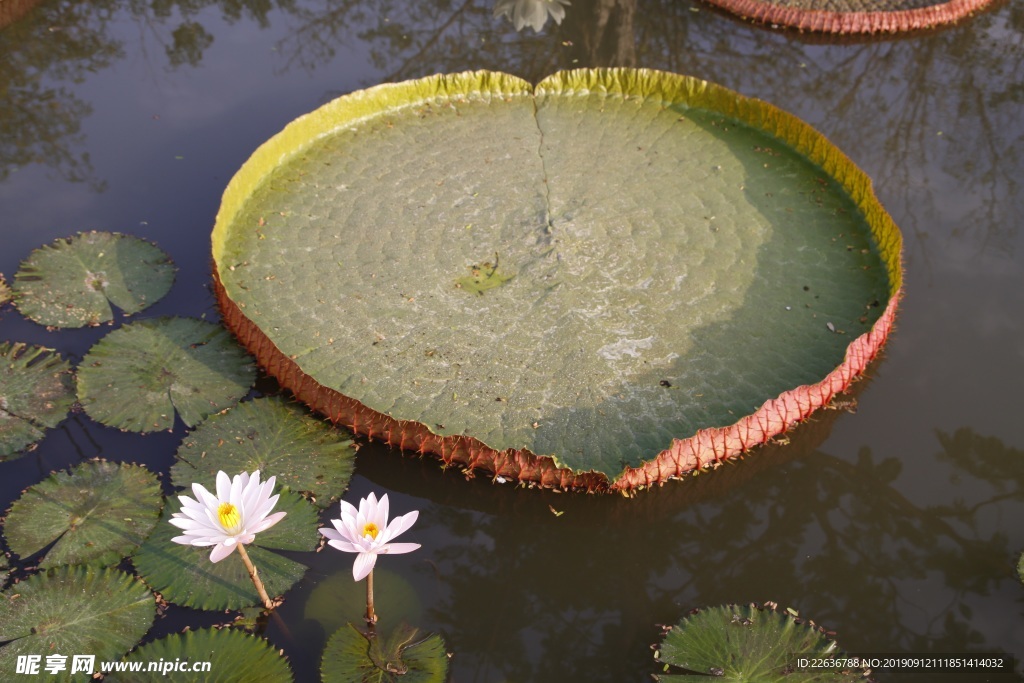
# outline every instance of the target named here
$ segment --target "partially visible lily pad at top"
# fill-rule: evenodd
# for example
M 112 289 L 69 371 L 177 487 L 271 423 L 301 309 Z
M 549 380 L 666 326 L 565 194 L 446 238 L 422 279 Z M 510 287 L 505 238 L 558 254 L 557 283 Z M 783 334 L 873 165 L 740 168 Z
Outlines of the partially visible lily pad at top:
M 234 405 L 247 393 L 255 378 L 255 369 L 250 358 L 221 326 L 197 319 L 165 317 L 136 322 L 111 332 L 92 347 L 78 368 L 78 397 L 87 414 L 98 422 L 127 431 L 148 432 L 172 429 L 176 413 L 186 425 L 193 426 L 209 415 Z
M 402 622 L 392 632 L 368 637 L 351 624 L 344 625 L 329 638 L 325 647 L 321 668 L 321 680 L 325 683 L 444 683 L 447 677 L 448 657 L 443 639 L 435 634 L 426 634 Z
M 238 473 L 259 470 L 267 476 L 275 476 L 278 484 L 293 491 L 308 492 L 313 502 L 321 509 L 338 499 L 347 487 L 352 474 L 355 449 L 354 443 L 328 422 L 311 414 L 306 408 L 277 397 L 268 397 L 241 403 L 223 413 L 210 416 L 185 438 L 177 452 L 177 460 L 171 469 L 171 481 L 175 487 L 186 487 L 197 481 L 213 481 L 218 471 L 224 471 L 232 476 Z
M 46 430 L 57 426 L 66 416 L 74 400 L 74 380 L 70 364 L 62 359 L 55 350 L 23 343 L 0 343 L 0 463 L 43 438 Z
M 216 291 L 225 323 L 283 386 L 333 421 L 403 449 L 434 454 L 447 463 L 550 487 L 623 490 L 647 486 L 738 456 L 805 420 L 865 371 L 888 337 L 902 290 L 901 236 L 861 170 L 809 125 L 769 104 L 695 78 L 643 69 L 583 69 L 553 74 L 535 86 L 511 75 L 484 71 L 436 76 L 352 92 L 293 122 L 254 153 L 227 187 L 212 237 Z
M 171 498 L 165 506 L 163 516 L 150 536 L 131 559 L 139 575 L 169 602 L 179 605 L 211 610 L 239 609 L 260 604 L 261 600 L 238 553 L 233 553 L 216 564 L 209 561 L 211 547 L 199 547 L 175 543 L 171 539 L 182 534 L 181 529 L 169 523 L 170 514 L 180 510 L 179 499 Z M 271 550 L 280 550 L 304 552 L 313 550 L 318 542 L 317 526 L 318 510 L 298 493 L 283 491 L 273 512 L 286 511 L 287 515 L 271 528 L 258 534 L 254 542 L 245 547 L 271 599 L 281 596 L 303 577 L 307 567 Z M 215 489 L 212 479 L 198 482 L 211 491 Z M 189 489 L 182 495 L 193 495 Z
M 96 662 L 116 660 L 133 647 L 150 628 L 156 615 L 156 599 L 142 581 L 119 570 L 77 566 L 66 566 L 32 576 L 5 591 L 0 597 L 0 642 L 8 641 L 0 649 L 0 670 L 9 675 L 16 671 L 18 657 L 22 655 L 64 654 L 69 656 L 66 670 L 56 675 L 45 674 L 47 680 L 89 681 L 93 676 L 85 674 L 70 676 L 72 654 L 94 655 Z
M 142 662 L 144 670 L 149 662 L 166 663 L 165 670 L 132 672 L 114 672 L 104 678 L 107 682 L 129 683 L 214 681 L 218 683 L 291 683 L 293 676 L 286 659 L 265 639 L 231 628 L 217 629 L 207 628 L 180 634 L 175 634 L 144 644 L 123 659 L 127 663 Z M 192 670 L 192 665 L 208 663 L 210 668 L 205 672 Z M 188 668 L 171 668 L 179 664 Z
M 12 505 L 3 530 L 10 549 L 24 559 L 53 544 L 38 564 L 43 568 L 67 564 L 115 565 L 141 545 L 156 524 L 163 500 L 157 476 L 142 466 L 96 461 L 77 465 L 70 473 L 61 471 L 29 489 Z
M 738 683 L 839 683 L 865 680 L 864 671 L 839 668 L 802 669 L 797 666 L 797 659 L 802 657 L 821 658 L 844 656 L 837 644 L 812 622 L 801 618 L 794 610 L 779 610 L 773 602 L 765 605 L 727 605 L 696 610 L 667 631 L 655 654 L 655 659 L 664 664 L 663 672 L 655 675 L 656 680 L 696 683 L 714 679 Z M 675 673 L 681 669 L 691 673 Z
M 175 269 L 168 256 L 157 246 L 140 238 L 117 233 L 93 231 L 58 240 L 33 251 L 21 265 L 14 279 L 16 305 L 23 315 L 40 324 L 55 327 L 76 328 L 113 321 L 115 307 L 130 315 L 142 311 L 166 295 L 173 284 Z

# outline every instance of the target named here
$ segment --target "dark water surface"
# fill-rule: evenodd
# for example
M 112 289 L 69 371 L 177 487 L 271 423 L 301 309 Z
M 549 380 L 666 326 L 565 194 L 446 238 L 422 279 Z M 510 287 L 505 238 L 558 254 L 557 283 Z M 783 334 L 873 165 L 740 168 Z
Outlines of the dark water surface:
M 950 29 L 908 38 L 826 44 L 819 39 L 747 25 L 685 0 L 620 4 L 602 34 L 597 1 L 576 0 L 562 26 L 516 34 L 485 0 L 392 2 L 306 0 L 197 2 L 100 1 L 42 3 L 0 33 L 0 271 L 11 277 L 31 248 L 84 229 L 117 230 L 154 240 L 169 253 L 180 269 L 172 294 L 143 315 L 217 316 L 209 287 L 209 237 L 222 189 L 255 147 L 291 120 L 336 96 L 384 81 L 477 68 L 504 70 L 534 81 L 560 68 L 615 65 L 644 66 L 695 75 L 775 103 L 815 125 L 875 179 L 879 197 L 905 232 L 906 296 L 886 352 L 855 390 L 857 413 L 829 411 L 792 433 L 789 446 L 771 446 L 730 467 L 627 500 L 525 491 L 474 480 L 372 444 L 361 449 L 348 501 L 373 491 L 390 493 L 395 512 L 422 511 L 408 540 L 424 544 L 417 553 L 384 558 L 377 566 L 416 594 L 383 618 L 405 617 L 442 634 L 453 653 L 451 681 L 644 681 L 656 670 L 648 647 L 660 638 L 657 624 L 674 623 L 696 606 L 774 599 L 834 631 L 842 647 L 852 652 L 913 653 L 1005 652 L 1024 658 L 1024 589 L 1013 572 L 1024 543 L 1024 437 L 1020 388 L 1024 372 L 1024 4 L 1015 0 Z M 0 465 L 0 507 L 50 472 L 95 457 L 140 462 L 166 474 L 183 431 L 145 436 L 117 433 L 76 413 L 29 455 Z M 349 600 L 351 557 L 326 551 L 308 559 L 312 569 L 279 610 L 288 629 L 271 625 L 265 635 L 288 655 L 298 681 L 316 680 L 323 640 L 342 621 L 359 617 L 358 597 Z M 47 344 L 78 360 L 108 328 L 50 333 L 6 307 L 0 315 L 0 339 Z M 224 615 L 174 609 L 155 626 L 154 635 L 222 620 Z M 882 671 L 879 681 L 940 680 L 934 675 Z M 1015 675 L 954 674 L 943 681 L 1016 680 Z

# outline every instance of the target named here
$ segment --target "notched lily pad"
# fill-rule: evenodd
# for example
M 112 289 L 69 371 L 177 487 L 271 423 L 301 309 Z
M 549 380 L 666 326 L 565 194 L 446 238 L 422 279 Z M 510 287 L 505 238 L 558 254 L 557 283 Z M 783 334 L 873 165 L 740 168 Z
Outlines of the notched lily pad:
M 92 347 L 78 368 L 78 397 L 85 411 L 98 422 L 127 431 L 146 432 L 173 429 L 175 411 L 186 425 L 193 426 L 209 415 L 230 407 L 245 395 L 254 380 L 255 370 L 250 357 L 236 344 L 227 331 L 218 325 L 196 319 L 166 317 L 136 322 L 111 332 Z
M 314 503 L 322 508 L 339 498 L 347 487 L 353 471 L 355 444 L 327 422 L 314 416 L 301 405 L 287 403 L 282 398 L 270 397 L 241 403 L 225 412 L 209 417 L 184 439 L 177 453 L 177 461 L 171 468 L 172 483 L 178 487 L 185 487 L 196 481 L 214 481 L 217 472 L 223 470 L 231 475 L 259 470 L 267 477 L 276 476 L 278 484 L 293 491 L 309 492 Z
M 114 565 L 140 545 L 153 529 L 159 517 L 162 500 L 160 485 L 155 475 L 142 466 L 99 461 L 80 464 L 70 472 L 56 472 L 44 481 L 30 488 L 12 505 L 3 531 L 12 551 L 22 558 L 26 558 L 53 544 L 39 564 L 44 567 L 72 564 Z
M 837 644 L 812 622 L 801 618 L 793 610 L 779 611 L 772 602 L 764 605 L 728 605 L 697 610 L 669 629 L 654 657 L 665 665 L 666 672 L 655 675 L 656 680 L 696 682 L 710 680 L 708 675 L 737 683 L 819 683 L 865 680 L 863 669 L 809 669 L 797 667 L 799 657 L 844 657 Z M 671 666 L 694 673 L 670 673 Z
M 56 427 L 66 416 L 74 400 L 74 381 L 70 366 L 55 350 L 21 343 L 0 343 L 0 462 L 6 459 L 42 438 L 46 429 Z
M 237 609 L 262 604 L 240 557 L 235 553 L 217 563 L 210 563 L 210 547 L 196 547 L 174 543 L 171 538 L 181 535 L 181 530 L 168 522 L 171 513 L 180 511 L 180 503 L 172 498 L 165 506 L 164 514 L 151 535 L 132 558 L 139 575 L 168 601 L 178 605 L 213 610 Z M 270 597 L 281 596 L 303 576 L 308 567 L 269 550 L 312 551 L 318 543 L 316 528 L 318 516 L 316 508 L 296 493 L 283 492 L 274 510 L 288 512 L 284 518 L 268 530 L 257 535 L 255 542 L 245 547 Z M 209 481 L 199 481 L 210 490 L 214 490 L 212 476 Z M 191 491 L 184 491 L 184 495 L 192 495 Z
M 444 642 L 439 635 L 424 635 L 416 628 L 403 623 L 386 636 L 380 635 L 368 636 L 349 623 L 342 627 L 327 642 L 322 660 L 321 673 L 323 683 L 442 683 L 446 680 L 448 659 Z
M 145 669 L 147 662 L 165 662 L 169 666 L 179 663 L 187 663 L 190 667 L 195 663 L 209 662 L 209 672 L 178 671 L 168 668 L 167 672 L 118 672 L 108 675 L 104 680 L 122 683 L 144 683 L 152 681 L 187 681 L 214 680 L 220 683 L 290 683 L 294 677 L 287 662 L 267 640 L 233 629 L 214 629 L 210 628 L 171 635 L 141 646 L 124 658 L 125 662 L 140 662 Z
M 64 654 L 69 656 L 67 669 L 59 677 L 47 676 L 48 680 L 69 680 L 72 654 L 95 655 L 95 662 L 116 660 L 136 644 L 152 625 L 156 612 L 156 600 L 143 582 L 119 570 L 77 566 L 65 566 L 29 578 L 4 592 L 0 598 L 0 642 L 11 641 L 0 647 L 0 670 L 9 674 L 16 670 L 18 655 Z M 75 680 L 86 680 L 88 676 L 76 676 Z
M 128 315 L 141 311 L 158 301 L 169 291 L 174 279 L 175 269 L 168 256 L 157 246 L 137 237 L 115 233 L 93 231 L 58 240 L 33 251 L 21 265 L 14 281 L 16 305 L 25 316 L 43 325 L 73 328 L 113 321 L 115 306 Z

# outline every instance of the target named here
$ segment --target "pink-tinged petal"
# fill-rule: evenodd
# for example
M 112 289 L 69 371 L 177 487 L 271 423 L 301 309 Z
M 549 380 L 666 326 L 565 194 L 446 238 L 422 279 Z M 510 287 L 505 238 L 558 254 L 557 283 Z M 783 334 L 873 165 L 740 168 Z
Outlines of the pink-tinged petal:
M 201 485 L 195 482 L 192 487 L 197 501 L 205 507 L 216 506 L 218 503 L 218 499 Z
M 240 508 L 243 507 L 243 492 L 249 480 L 247 472 L 234 476 L 231 481 L 229 494 L 226 499 Z
M 355 581 L 359 581 L 366 577 L 374 567 L 376 560 L 376 554 L 372 553 L 360 553 L 356 558 L 353 567 L 353 577 Z
M 328 540 L 328 545 L 343 552 L 362 553 L 364 550 L 344 540 Z
M 414 551 L 420 548 L 421 544 L 409 543 L 393 543 L 385 546 L 378 551 L 382 554 L 402 554 Z
M 254 527 L 248 530 L 251 534 L 259 533 L 273 526 L 286 516 L 287 512 L 279 512 L 267 517 Z
M 221 501 L 226 501 L 230 500 L 230 494 L 232 481 L 224 471 L 219 471 L 216 477 L 216 498 Z
M 410 528 L 415 523 L 418 518 L 418 511 L 413 511 L 404 515 L 395 518 L 382 535 L 382 542 L 386 543 Z
M 210 555 L 210 561 L 213 563 L 217 563 L 229 556 L 235 549 L 235 545 L 217 544 L 213 549 Z
M 329 540 L 345 540 L 344 536 L 340 533 L 334 529 L 323 527 L 325 528 L 318 528 L 318 532 Z
M 388 495 L 384 494 L 378 503 L 376 513 L 378 514 L 372 519 L 382 531 L 388 525 L 389 505 Z

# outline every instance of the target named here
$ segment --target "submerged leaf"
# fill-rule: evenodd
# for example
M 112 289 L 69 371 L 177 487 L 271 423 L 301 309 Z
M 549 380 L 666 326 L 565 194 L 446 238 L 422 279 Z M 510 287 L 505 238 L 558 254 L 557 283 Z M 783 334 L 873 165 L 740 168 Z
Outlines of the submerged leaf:
M 448 660 L 444 642 L 439 635 L 421 635 L 416 628 L 403 623 L 387 636 L 376 635 L 369 637 L 350 624 L 343 626 L 331 636 L 325 647 L 321 669 L 323 683 L 442 683 L 446 680 Z
M 171 467 L 171 480 L 176 487 L 185 487 L 196 481 L 213 481 L 217 472 L 222 470 L 231 475 L 259 470 L 267 476 L 276 476 L 278 484 L 293 491 L 310 492 L 316 504 L 321 508 L 338 499 L 347 487 L 353 470 L 354 444 L 324 420 L 315 417 L 299 405 L 286 403 L 283 399 L 273 397 L 244 402 L 225 412 L 209 417 L 184 439 L 177 453 L 177 462 Z
M 70 366 L 54 350 L 20 343 L 0 343 L 0 462 L 41 439 L 46 429 L 56 427 L 65 417 L 74 399 L 74 381 Z
M 262 603 L 240 557 L 236 552 L 217 563 L 209 562 L 211 547 L 197 547 L 175 543 L 171 539 L 182 534 L 181 530 L 168 522 L 170 515 L 181 508 L 173 499 L 165 506 L 164 515 L 150 536 L 131 559 L 139 574 L 168 601 L 178 605 L 213 610 L 238 609 Z M 283 492 L 274 510 L 288 513 L 283 519 L 268 530 L 258 534 L 254 543 L 245 547 L 269 595 L 273 598 L 284 594 L 305 574 L 306 566 L 269 550 L 312 551 L 318 542 L 316 530 L 318 514 L 316 509 L 296 493 Z M 213 491 L 213 478 L 201 484 Z
M 74 328 L 113 320 L 112 304 L 128 315 L 136 313 L 155 303 L 169 291 L 174 279 L 175 268 L 163 251 L 151 243 L 136 237 L 115 233 L 94 231 L 55 241 L 32 252 L 15 275 L 16 305 L 25 316 L 43 325 Z
M 162 499 L 160 485 L 155 475 L 142 466 L 99 461 L 80 464 L 70 472 L 57 472 L 41 483 L 29 488 L 12 506 L 6 521 L 4 532 L 11 550 L 24 559 L 54 543 L 39 564 L 43 567 L 71 564 L 114 565 L 140 545 L 156 524 L 160 511 Z
M 216 681 L 220 683 L 289 683 L 294 679 L 287 662 L 267 640 L 233 629 L 215 629 L 211 628 L 171 635 L 142 645 L 123 659 L 127 663 L 141 662 L 144 668 L 151 662 L 158 663 L 165 670 L 132 672 L 119 672 L 108 675 L 104 680 L 121 683 L 144 683 L 152 681 Z M 191 670 L 193 665 L 209 662 L 209 671 L 205 673 Z M 174 669 L 175 665 L 190 667 Z
M 135 645 L 150 628 L 156 613 L 156 600 L 143 582 L 118 570 L 76 566 L 65 566 L 28 578 L 5 592 L 0 600 L 0 642 L 11 641 L 0 647 L 0 672 L 15 672 L 18 655 L 75 654 L 95 655 L 96 662 L 117 659 Z M 69 671 L 65 671 L 57 680 L 68 680 Z
M 253 382 L 255 371 L 248 356 L 221 326 L 191 318 L 160 318 L 130 324 L 110 333 L 91 348 L 78 368 L 78 393 L 80 402 L 90 417 L 104 424 L 129 431 L 146 432 L 172 429 L 176 411 L 186 425 L 193 426 L 209 415 L 231 406 L 243 397 Z
M 736 683 L 819 683 L 863 680 L 863 670 L 798 668 L 796 660 L 801 657 L 842 657 L 837 644 L 812 622 L 799 619 L 792 610 L 782 613 L 770 606 L 744 605 L 726 605 L 695 611 L 667 632 L 655 656 L 658 661 L 703 675 L 674 674 L 656 675 L 657 680 L 676 681 L 694 681 L 707 679 L 709 675 Z
M 305 619 L 316 621 L 326 633 L 332 633 L 348 622 L 358 620 L 366 611 L 366 591 L 364 582 L 354 582 L 350 562 L 344 561 L 344 568 L 317 582 L 307 599 L 303 615 Z M 409 581 L 397 573 L 377 565 L 374 571 L 375 599 L 376 611 L 393 622 L 401 620 L 415 622 L 422 618 L 423 608 L 421 599 Z

